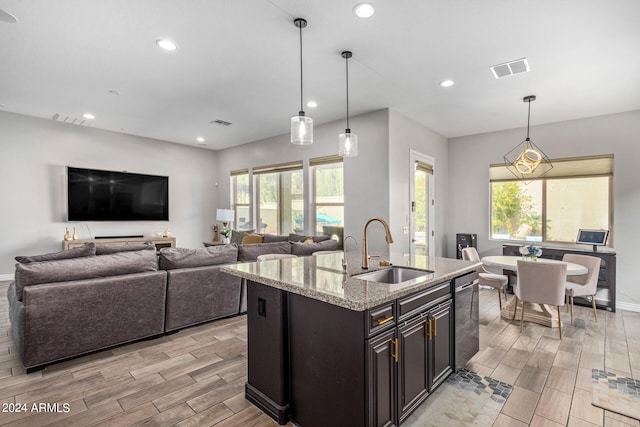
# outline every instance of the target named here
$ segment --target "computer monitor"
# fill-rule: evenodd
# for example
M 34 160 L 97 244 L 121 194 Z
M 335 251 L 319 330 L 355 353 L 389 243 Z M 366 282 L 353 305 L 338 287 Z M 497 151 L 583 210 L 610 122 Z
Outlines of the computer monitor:
M 593 245 L 593 249 L 594 253 L 597 249 L 597 246 L 604 246 L 606 243 L 609 231 L 609 230 L 580 229 L 577 236 L 576 243 Z

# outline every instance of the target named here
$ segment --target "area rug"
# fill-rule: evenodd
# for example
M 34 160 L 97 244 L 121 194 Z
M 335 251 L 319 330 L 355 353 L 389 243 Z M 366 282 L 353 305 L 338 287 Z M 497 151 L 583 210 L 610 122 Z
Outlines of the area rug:
M 512 386 L 488 377 L 483 377 L 471 371 L 464 369 L 460 369 L 454 373 L 404 422 L 402 426 L 445 426 L 458 427 L 462 425 L 475 426 L 492 426 L 512 390 Z
M 603 409 L 610 411 L 629 417 L 640 420 L 640 381 L 629 377 L 620 377 L 613 373 L 597 369 L 592 369 L 592 404 Z

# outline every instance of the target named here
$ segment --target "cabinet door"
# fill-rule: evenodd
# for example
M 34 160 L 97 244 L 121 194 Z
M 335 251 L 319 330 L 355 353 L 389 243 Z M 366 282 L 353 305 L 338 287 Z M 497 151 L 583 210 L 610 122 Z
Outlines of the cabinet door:
M 398 328 L 398 406 L 399 424 L 403 421 L 406 416 L 427 397 L 429 389 L 427 365 L 428 367 L 428 322 L 426 316 L 417 316 L 417 318 Z
M 383 427 L 396 426 L 396 365 L 398 341 L 395 328 L 367 341 L 367 372 L 368 414 L 368 426 Z
M 429 311 L 429 318 L 431 322 L 430 344 L 429 355 L 429 369 L 430 387 L 430 392 L 452 372 L 454 364 L 454 355 L 452 350 L 453 340 L 453 319 L 450 300 Z

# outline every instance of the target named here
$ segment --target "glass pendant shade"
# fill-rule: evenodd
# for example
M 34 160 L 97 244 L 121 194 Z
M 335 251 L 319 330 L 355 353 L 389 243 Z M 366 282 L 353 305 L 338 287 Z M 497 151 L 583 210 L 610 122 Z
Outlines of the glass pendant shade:
M 349 129 L 346 129 L 344 133 L 339 134 L 339 146 L 338 148 L 339 152 L 338 154 L 343 157 L 356 157 L 358 154 L 358 135 L 351 133 Z
M 309 145 L 313 144 L 313 119 L 309 117 L 305 116 L 303 111 L 300 111 L 299 115 L 291 118 L 291 133 L 290 131 L 291 138 L 290 143 L 297 145 Z

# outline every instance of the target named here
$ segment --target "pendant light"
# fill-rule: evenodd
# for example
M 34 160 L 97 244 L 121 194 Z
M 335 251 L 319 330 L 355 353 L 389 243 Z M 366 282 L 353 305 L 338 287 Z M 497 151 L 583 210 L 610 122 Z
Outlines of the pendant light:
M 531 140 L 529 136 L 530 124 L 530 116 L 531 102 L 536 100 L 536 96 L 531 95 L 523 98 L 523 101 L 528 103 L 527 135 L 525 140 L 512 149 L 511 151 L 504 155 L 504 160 L 509 171 L 520 180 L 526 181 L 530 182 L 533 178 L 538 178 L 543 175 L 554 167 L 545 153 L 536 145 Z
M 348 61 L 352 56 L 352 51 L 343 51 L 341 54 L 342 58 L 345 58 L 346 68 L 346 109 L 347 113 L 346 118 L 346 128 L 344 133 L 339 134 L 339 140 L 338 151 L 340 156 L 345 157 L 355 157 L 358 153 L 358 136 L 352 133 L 349 124 L 349 88 L 348 65 Z
M 313 143 L 313 120 L 305 115 L 303 108 L 303 87 L 302 36 L 302 28 L 306 28 L 307 24 L 307 20 L 300 18 L 296 18 L 294 21 L 294 25 L 299 29 L 300 39 L 300 110 L 297 116 L 291 117 L 291 143 L 297 145 L 309 145 Z

